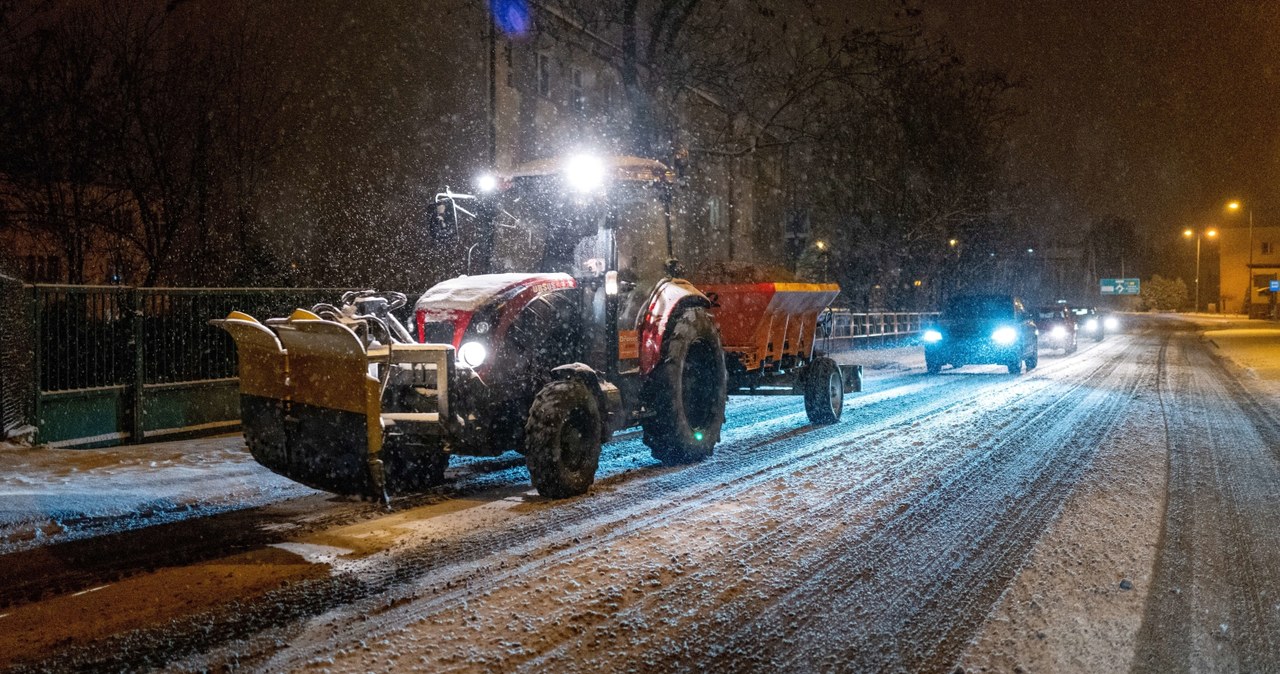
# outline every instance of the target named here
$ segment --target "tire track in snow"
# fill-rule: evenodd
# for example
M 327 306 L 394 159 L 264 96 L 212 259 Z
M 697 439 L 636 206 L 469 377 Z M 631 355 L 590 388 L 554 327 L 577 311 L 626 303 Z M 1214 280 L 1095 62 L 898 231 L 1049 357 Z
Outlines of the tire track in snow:
M 698 668 L 697 661 L 687 663 L 688 642 L 721 644 L 714 664 L 732 669 L 778 668 L 790 671 L 823 664 L 828 669 L 916 669 L 923 666 L 918 657 L 897 662 L 867 656 L 877 651 L 866 637 L 877 629 L 850 633 L 846 626 L 851 615 L 890 623 L 880 631 L 887 640 L 901 638 L 901 613 L 911 613 L 912 634 L 925 632 L 924 643 L 929 644 L 930 620 L 935 631 L 955 633 L 958 628 L 969 629 L 986 614 L 990 593 L 970 613 L 968 623 L 957 621 L 955 607 L 928 606 L 935 598 L 963 596 L 974 578 L 1001 587 L 1008 581 L 997 573 L 1010 559 L 1019 565 L 1026 551 L 1016 550 L 991 564 L 990 558 L 969 559 L 966 565 L 955 565 L 956 555 L 912 560 L 911 540 L 954 536 L 959 532 L 979 530 L 982 537 L 1034 542 L 1036 526 L 1055 515 L 1066 493 L 1092 454 L 1088 437 L 1075 442 L 1082 451 L 1069 468 L 1048 476 L 1013 481 L 1015 490 L 1034 496 L 1047 489 L 1048 495 L 1004 518 L 982 523 L 992 509 L 974 473 L 1000 473 L 999 468 L 1027 449 L 1016 442 L 1035 432 L 1036 423 L 1066 407 L 1070 413 L 1055 421 L 1054 427 L 1070 430 L 1072 422 L 1097 408 L 1081 404 L 1080 397 L 1109 398 L 1113 406 L 1095 435 L 1101 437 L 1125 407 L 1123 396 L 1101 396 L 1084 388 L 1098 381 L 1085 381 L 1041 412 L 1001 432 L 1013 437 L 996 437 L 987 450 L 968 453 L 959 463 L 943 470 L 936 480 L 894 500 L 914 504 L 904 509 L 889 508 L 887 516 L 845 533 L 834 544 L 828 543 L 818 557 L 799 565 L 807 575 L 795 587 L 767 602 L 745 600 L 734 610 L 716 609 L 719 614 L 730 613 L 721 632 L 693 629 L 686 642 L 659 662 L 658 670 L 678 671 Z M 926 593 L 912 593 L 890 573 L 881 587 L 868 591 L 865 586 L 875 584 L 889 567 L 904 566 L 945 578 L 940 562 L 961 569 L 962 580 L 949 579 Z M 864 594 L 883 606 L 873 609 L 831 600 L 832 594 L 842 597 Z M 1031 472 L 1046 473 L 1059 456 L 1045 450 Z M 962 500 L 979 501 L 949 520 L 944 517 Z M 1038 439 L 1041 445 L 1051 445 L 1060 434 Z M 951 643 L 955 634 L 943 634 L 938 643 Z M 939 658 L 944 664 L 954 653 L 942 652 Z M 1109 371 L 1091 379 L 1112 377 Z M 1019 532 L 1000 534 L 1011 527 Z M 825 616 L 838 616 L 831 624 Z M 832 644 L 855 644 L 846 648 Z
M 1179 334 L 1162 370 L 1160 383 L 1169 432 L 1169 483 L 1164 529 L 1133 668 L 1134 672 L 1221 671 L 1270 671 L 1280 666 L 1280 510 L 1280 426 L 1271 412 L 1188 333 Z

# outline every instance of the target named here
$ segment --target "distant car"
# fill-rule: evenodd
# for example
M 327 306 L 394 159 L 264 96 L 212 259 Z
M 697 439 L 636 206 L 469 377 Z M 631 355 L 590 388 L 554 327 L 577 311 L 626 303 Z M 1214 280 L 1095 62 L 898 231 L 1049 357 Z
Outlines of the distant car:
M 1036 313 L 1036 324 L 1039 331 L 1040 347 L 1061 349 L 1064 354 L 1074 353 L 1077 349 L 1077 323 L 1075 314 L 1063 303 L 1039 308 Z
M 968 295 L 953 298 L 946 305 L 939 321 L 923 332 L 927 371 L 931 374 L 937 374 L 945 364 L 957 368 L 970 364 L 999 364 L 1007 366 L 1009 373 L 1021 373 L 1024 364 L 1029 371 L 1038 365 L 1038 341 L 1036 325 L 1018 298 L 1007 295 Z
M 1118 321 L 1110 315 L 1103 315 L 1094 307 L 1079 307 L 1072 310 L 1076 317 L 1077 331 L 1097 341 L 1101 341 L 1105 336 L 1107 332 L 1118 328 Z

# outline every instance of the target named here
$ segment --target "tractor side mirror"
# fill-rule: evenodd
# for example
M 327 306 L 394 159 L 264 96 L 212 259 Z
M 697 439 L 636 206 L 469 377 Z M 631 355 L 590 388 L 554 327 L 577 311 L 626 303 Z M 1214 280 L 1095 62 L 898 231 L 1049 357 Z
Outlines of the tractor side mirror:
M 437 240 L 449 240 L 456 239 L 458 235 L 458 221 L 457 208 L 453 198 L 443 197 L 432 203 L 428 214 L 430 235 Z

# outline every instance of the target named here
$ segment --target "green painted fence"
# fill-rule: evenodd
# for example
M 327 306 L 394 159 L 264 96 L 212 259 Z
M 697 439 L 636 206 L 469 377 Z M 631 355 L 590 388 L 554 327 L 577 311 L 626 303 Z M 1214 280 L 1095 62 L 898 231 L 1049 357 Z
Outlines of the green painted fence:
M 9 339 L 0 331 L 0 357 L 17 364 L 3 388 L 6 431 L 35 427 L 33 442 L 52 446 L 84 448 L 167 439 L 235 430 L 240 423 L 235 348 L 230 336 L 206 322 L 237 309 L 258 317 L 286 315 L 294 309 L 337 299 L 343 289 L 238 289 L 126 288 L 110 286 L 13 285 L 0 287 L 10 305 Z

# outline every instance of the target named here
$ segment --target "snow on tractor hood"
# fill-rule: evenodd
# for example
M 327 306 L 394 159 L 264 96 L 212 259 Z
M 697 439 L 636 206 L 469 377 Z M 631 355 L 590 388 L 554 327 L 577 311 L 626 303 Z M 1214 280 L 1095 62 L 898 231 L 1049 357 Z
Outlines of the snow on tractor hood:
M 458 313 L 471 313 L 492 302 L 510 297 L 532 288 L 568 288 L 576 286 L 573 277 L 563 273 L 506 273 L 455 277 L 437 284 L 426 291 L 417 301 L 414 310 L 430 319 L 443 319 Z
M 597 157 L 608 178 L 628 182 L 674 182 L 675 174 L 669 167 L 657 160 L 631 156 L 606 155 Z M 567 158 L 563 157 L 554 157 L 527 162 L 516 167 L 502 176 L 506 180 L 531 177 L 542 177 L 560 175 L 565 171 Z

